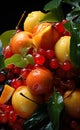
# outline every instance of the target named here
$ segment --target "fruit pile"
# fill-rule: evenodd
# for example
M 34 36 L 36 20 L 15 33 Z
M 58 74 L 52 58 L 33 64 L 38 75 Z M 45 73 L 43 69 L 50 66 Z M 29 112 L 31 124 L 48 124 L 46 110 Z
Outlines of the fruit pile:
M 17 30 L 8 31 L 3 33 L 0 37 L 2 43 L 2 47 L 0 57 L 2 65 L 0 63 L 0 126 L 2 130 L 7 128 L 13 130 L 30 130 L 35 129 L 44 130 L 48 130 L 52 129 L 57 130 L 80 130 L 80 67 L 75 64 L 76 57 L 73 63 L 71 44 L 71 40 L 73 36 L 74 31 L 70 31 L 65 25 L 69 24 L 67 19 L 63 19 L 60 21 L 52 22 L 44 20 L 47 13 L 40 11 L 33 11 L 28 14 L 23 24 L 23 29 L 18 28 Z M 74 48 L 72 48 L 74 52 Z

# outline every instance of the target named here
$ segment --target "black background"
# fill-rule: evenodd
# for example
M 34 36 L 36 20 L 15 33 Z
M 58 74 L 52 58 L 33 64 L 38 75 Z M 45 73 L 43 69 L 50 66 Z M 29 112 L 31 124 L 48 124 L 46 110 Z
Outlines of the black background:
M 23 12 L 26 11 L 26 13 L 25 18 L 29 12 L 36 10 L 42 10 L 43 12 L 43 8 L 46 3 L 50 1 L 51 0 L 3 0 L 0 4 L 0 34 L 7 30 L 14 29 L 15 29 L 16 26 Z

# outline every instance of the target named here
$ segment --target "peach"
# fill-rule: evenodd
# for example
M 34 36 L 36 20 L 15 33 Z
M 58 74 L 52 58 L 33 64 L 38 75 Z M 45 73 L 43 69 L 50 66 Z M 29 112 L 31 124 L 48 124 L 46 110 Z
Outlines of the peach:
M 27 47 L 33 46 L 32 37 L 32 33 L 25 31 L 21 31 L 17 33 L 13 35 L 13 36 L 10 41 L 10 47 L 13 54 L 20 53 L 21 53 L 22 49 L 26 48 Z
M 28 118 L 33 114 L 36 109 L 37 109 L 38 105 L 37 102 L 38 104 L 41 100 L 41 97 L 39 96 L 40 97 L 32 95 L 28 89 L 27 90 L 27 86 L 21 86 L 17 88 L 14 93 L 12 97 L 12 105 L 15 111 L 20 117 L 24 118 Z M 24 95 L 25 96 L 29 98 L 29 99 L 25 98 Z M 21 92 L 24 96 L 23 96 L 20 94 Z M 31 101 L 32 99 L 34 101 Z M 29 100 L 30 98 L 31 100 Z
M 53 86 L 54 79 L 51 71 L 45 68 L 44 69 L 42 68 L 37 68 L 33 70 L 28 74 L 28 75 L 26 79 L 26 83 L 30 92 L 35 95 L 45 94 L 51 91 Z
M 56 42 L 57 42 L 60 37 L 60 36 L 57 30 L 55 29 L 54 24 L 55 23 L 51 23 L 43 22 L 45 23 L 41 23 L 37 25 L 37 29 L 36 27 L 34 27 L 33 34 L 33 41 L 34 43 L 37 48 L 42 48 L 46 50 L 49 49 L 54 49 L 54 46 Z M 35 30 L 37 31 L 34 31 Z

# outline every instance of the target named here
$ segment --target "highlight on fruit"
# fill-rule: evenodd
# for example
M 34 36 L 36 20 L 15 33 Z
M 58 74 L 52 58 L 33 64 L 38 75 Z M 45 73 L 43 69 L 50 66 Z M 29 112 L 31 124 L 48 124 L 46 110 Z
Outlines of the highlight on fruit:
M 80 47 L 79 49 L 80 38 L 79 33 L 80 35 L 79 23 L 80 15 L 78 14 L 80 5 L 79 1 L 73 2 L 70 0 L 68 2 L 64 1 L 65 2 L 57 0 L 54 4 L 56 7 L 52 8 L 53 1 L 52 1 L 44 7 L 45 11 L 38 10 L 30 12 L 26 17 L 23 23 L 23 28 L 18 28 L 21 21 L 25 14 L 22 15 L 21 18 L 16 27 L 16 29 L 4 32 L 0 36 L 0 40 L 2 45 L 0 48 L 0 128 L 4 130 L 6 125 L 8 129 L 17 130 L 40 130 L 45 129 L 50 130 L 80 130 Z M 60 9 L 65 3 L 69 4 L 72 9 L 70 13 L 66 14 L 65 18 L 62 11 L 62 14 Z

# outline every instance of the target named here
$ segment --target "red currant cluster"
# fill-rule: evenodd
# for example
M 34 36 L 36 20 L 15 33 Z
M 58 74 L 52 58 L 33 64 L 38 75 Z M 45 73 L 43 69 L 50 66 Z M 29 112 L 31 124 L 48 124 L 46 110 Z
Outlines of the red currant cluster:
M 13 108 L 10 104 L 1 104 L 0 107 L 0 125 L 3 125 L 8 124 L 10 128 L 8 129 L 15 130 L 22 130 L 22 125 L 24 120 L 22 118 L 18 117 Z

